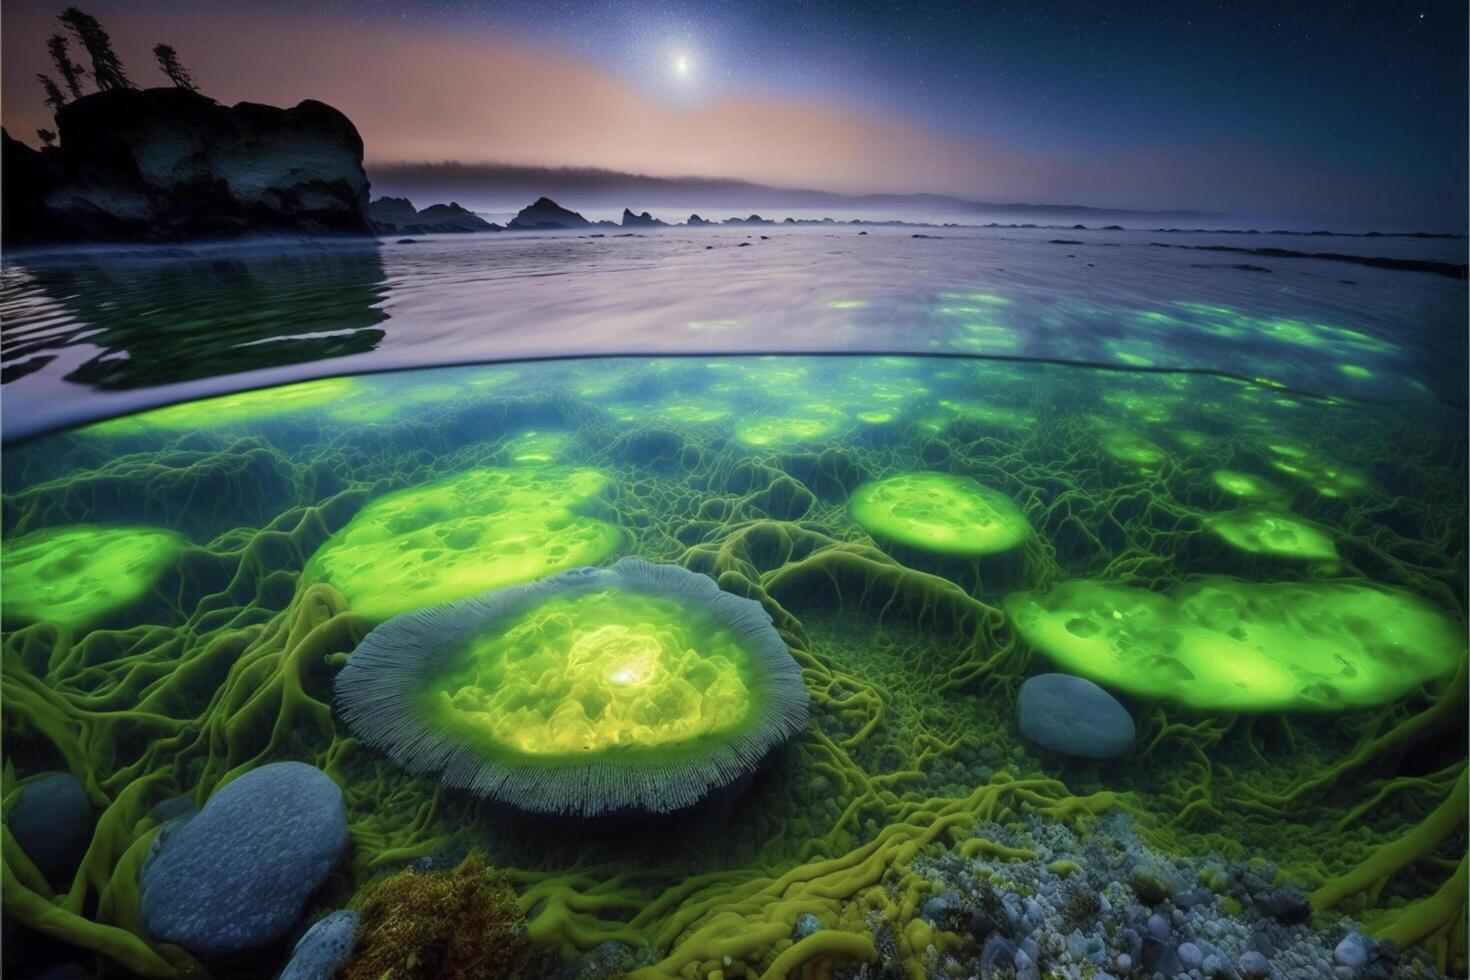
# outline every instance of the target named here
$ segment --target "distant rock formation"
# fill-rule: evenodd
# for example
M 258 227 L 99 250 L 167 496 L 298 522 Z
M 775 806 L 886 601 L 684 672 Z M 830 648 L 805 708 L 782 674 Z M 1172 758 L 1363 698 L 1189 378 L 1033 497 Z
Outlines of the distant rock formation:
M 174 241 L 259 234 L 369 234 L 368 181 L 362 165 L 363 143 L 355 127 L 339 110 L 310 99 L 288 109 L 250 103 L 227 107 L 194 91 L 171 87 L 142 90 L 116 89 L 86 95 L 64 105 L 55 113 L 59 147 L 39 152 L 9 137 L 3 140 L 4 199 L 7 203 L 3 236 L 7 244 L 82 241 Z
M 703 218 L 696 213 L 692 213 L 686 221 L 686 225 L 691 227 L 700 226 L 709 226 L 715 223 Z
M 385 235 L 405 235 L 443 233 L 463 233 L 502 230 L 501 226 L 488 222 L 456 203 L 432 205 L 417 211 L 407 198 L 384 197 L 370 203 L 368 211 L 369 218 L 377 233 Z
M 621 223 L 621 227 L 667 227 L 668 223 L 652 217 L 648 210 L 637 215 L 633 214 L 630 209 L 624 208 Z
M 722 224 L 729 225 L 774 225 L 776 221 L 764 219 L 757 214 L 753 214 L 748 217 L 743 219 L 737 217 L 733 217 L 725 220 Z
M 561 207 L 547 197 L 541 197 L 527 207 L 522 209 L 509 223 L 507 228 L 517 230 L 579 229 L 589 227 L 593 224 L 580 214 Z

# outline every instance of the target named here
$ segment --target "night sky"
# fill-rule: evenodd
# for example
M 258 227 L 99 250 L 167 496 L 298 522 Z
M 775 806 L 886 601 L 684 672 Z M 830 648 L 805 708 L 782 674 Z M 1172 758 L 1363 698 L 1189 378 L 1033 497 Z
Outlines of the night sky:
M 140 81 L 147 76 L 147 39 L 171 40 L 210 92 L 223 100 L 318 97 L 339 105 L 363 128 L 370 159 L 490 161 L 602 166 L 653 173 L 743 177 L 780 184 L 850 190 L 944 191 L 982 199 L 1218 210 L 1246 216 L 1462 229 L 1466 210 L 1466 4 L 1461 0 L 1416 4 L 1394 2 L 925 4 L 792 2 L 682 4 L 573 2 L 524 4 L 355 0 L 308 5 L 198 2 L 189 13 L 137 1 L 93 4 Z M 6 3 L 4 118 L 25 137 L 43 120 L 31 72 L 44 67 L 39 51 L 58 3 Z M 446 84 L 438 63 L 459 66 Z M 363 55 L 355 71 L 343 46 Z M 324 64 L 302 52 L 329 50 Z M 244 41 L 254 57 L 231 54 Z

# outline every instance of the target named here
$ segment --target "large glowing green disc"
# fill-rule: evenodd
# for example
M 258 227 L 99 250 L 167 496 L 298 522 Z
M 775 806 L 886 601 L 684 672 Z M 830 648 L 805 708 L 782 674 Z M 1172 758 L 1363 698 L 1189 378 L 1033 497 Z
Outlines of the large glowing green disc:
M 908 473 L 862 485 L 852 496 L 848 509 L 853 520 L 875 537 L 935 553 L 958 555 L 980 555 L 1010 550 L 1026 539 L 1032 531 L 1024 515 L 1008 497 L 969 478 L 939 473 Z
M 1245 509 L 1210 515 L 1204 519 L 1205 527 L 1239 550 L 1254 554 L 1322 561 L 1337 561 L 1338 553 L 1332 538 L 1319 526 L 1287 513 L 1263 510 Z
M 145 596 L 168 566 L 176 560 L 185 543 L 179 534 L 158 528 L 74 525 L 40 530 L 3 543 L 3 606 L 5 619 L 52 622 L 78 629 Z
M 590 468 L 519 466 L 470 470 L 436 482 L 391 493 L 368 503 L 351 521 L 324 544 L 308 562 L 304 574 L 308 580 L 328 582 L 345 595 L 352 609 L 379 621 L 406 610 L 457 599 L 511 583 L 523 582 L 602 560 L 617 550 L 623 540 L 620 528 L 585 512 L 585 507 L 609 485 L 608 477 Z
M 310 409 L 341 405 L 342 401 L 358 393 L 360 382 L 352 378 L 330 378 L 231 394 L 181 403 L 110 420 L 87 427 L 84 431 L 100 435 L 134 435 L 156 430 L 183 430 L 233 425 Z
M 353 732 L 416 772 L 441 772 L 445 783 L 528 810 L 592 815 L 619 810 L 666 812 L 681 809 L 752 770 L 767 753 L 803 728 L 809 700 L 797 666 L 760 603 L 720 591 L 712 579 L 680 567 L 625 558 L 610 569 L 576 569 L 539 582 L 500 589 L 482 596 L 395 617 L 366 636 L 337 679 L 337 699 Z
M 1409 593 L 1344 582 L 1261 583 L 1209 576 L 1166 594 L 1088 579 L 1067 582 L 1046 593 L 1020 592 L 1007 597 L 1003 607 L 1024 639 L 1063 668 L 1113 688 L 1200 708 L 1248 712 L 1285 709 L 1331 710 L 1391 702 L 1424 682 L 1451 672 L 1466 652 L 1463 626 L 1424 600 Z

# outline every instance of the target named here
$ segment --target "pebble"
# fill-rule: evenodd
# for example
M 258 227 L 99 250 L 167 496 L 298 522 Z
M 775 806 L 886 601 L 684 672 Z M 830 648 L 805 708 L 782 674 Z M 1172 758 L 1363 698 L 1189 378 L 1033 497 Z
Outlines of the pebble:
M 1238 964 L 1241 975 L 1248 980 L 1262 980 L 1270 976 L 1270 964 L 1264 955 L 1255 950 L 1249 950 L 1241 956 Z
M 1333 953 L 1333 959 L 1339 965 L 1353 969 L 1357 969 L 1366 965 L 1370 957 L 1368 942 L 1363 936 L 1356 932 L 1350 932 L 1335 947 Z
M 1182 966 L 1187 970 L 1196 970 L 1202 966 L 1204 957 L 1200 947 L 1192 942 L 1184 942 L 1177 948 L 1176 954 Z
M 94 820 L 92 808 L 81 783 L 68 772 L 52 772 L 41 775 L 23 786 L 20 797 L 7 817 L 7 826 L 21 849 L 54 888 L 61 889 L 71 880 L 90 842 Z
M 287 966 L 278 980 L 332 980 L 346 961 L 355 944 L 359 920 L 358 913 L 350 909 L 341 909 L 316 922 L 298 941 Z

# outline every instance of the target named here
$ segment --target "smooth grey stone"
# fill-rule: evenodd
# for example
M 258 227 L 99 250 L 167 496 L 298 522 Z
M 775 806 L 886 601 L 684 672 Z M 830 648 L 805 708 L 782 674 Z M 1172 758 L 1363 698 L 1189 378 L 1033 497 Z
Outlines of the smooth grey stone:
M 11 810 L 7 824 L 16 842 L 53 887 L 60 888 L 70 882 L 90 843 L 94 821 L 93 809 L 80 782 L 68 772 L 45 773 L 23 786 L 20 798 Z
M 144 925 L 154 937 L 181 945 L 197 955 L 207 957 L 241 952 L 275 942 L 288 932 L 348 845 L 345 805 L 340 788 L 318 768 L 298 762 L 272 763 L 244 774 L 214 794 L 196 816 L 180 827 L 142 874 L 140 910 Z
M 294 948 L 290 962 L 280 976 L 280 980 L 331 980 L 343 966 L 353 950 L 360 921 L 358 913 L 350 909 L 341 909 L 318 921 L 303 935 Z
M 1017 699 L 1018 722 L 1023 735 L 1041 747 L 1068 756 L 1093 759 L 1111 759 L 1128 752 L 1133 746 L 1135 731 L 1134 721 L 1126 708 L 1098 685 L 1084 678 L 1063 674 L 1043 674 L 1028 679 L 1022 685 Z

